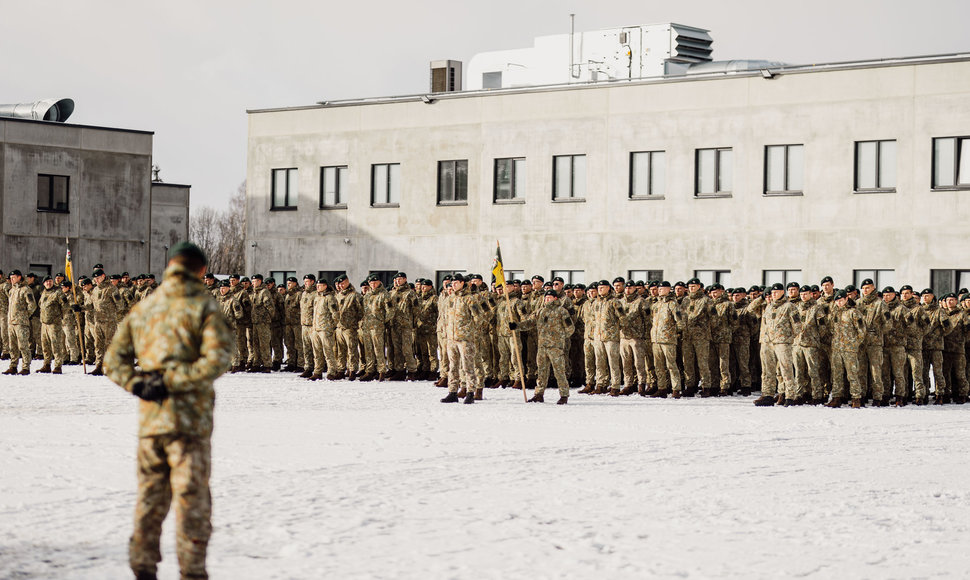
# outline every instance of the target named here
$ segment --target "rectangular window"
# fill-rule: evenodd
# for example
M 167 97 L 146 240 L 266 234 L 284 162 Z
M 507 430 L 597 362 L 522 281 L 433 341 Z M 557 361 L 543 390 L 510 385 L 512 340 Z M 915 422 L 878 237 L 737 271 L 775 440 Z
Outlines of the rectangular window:
M 576 201 L 585 200 L 586 188 L 586 155 L 580 155 L 553 156 L 553 201 Z
M 271 210 L 293 210 L 297 209 L 298 181 L 298 170 L 295 168 L 288 168 L 284 169 L 272 169 L 271 200 Z
M 467 205 L 468 161 L 464 160 L 438 161 L 438 205 Z
M 275 282 L 278 286 L 285 286 L 287 278 L 296 276 L 296 271 L 270 271 L 270 277 L 274 278 Z
M 521 281 L 525 279 L 524 272 L 523 270 L 508 270 L 504 270 L 504 275 L 507 281 L 517 280 Z
M 345 271 L 318 271 L 317 279 L 319 280 L 322 279 L 327 281 L 330 289 L 334 289 L 334 281 L 337 277 L 348 274 Z
M 938 297 L 949 292 L 956 292 L 960 289 L 966 288 L 970 288 L 970 269 L 945 270 L 941 269 L 935 269 L 931 271 L 931 281 L 930 286 L 935 292 Z
M 661 281 L 663 278 L 663 270 L 628 270 L 628 279 L 647 282 L 654 281 Z
M 43 280 L 44 277 L 52 275 L 52 265 L 48 264 L 29 264 L 28 268 L 27 273 L 33 273 L 37 275 L 39 281 Z
M 585 272 L 581 270 L 563 270 L 557 271 L 553 270 L 551 278 L 559 277 L 563 278 L 565 284 L 585 283 Z
M 371 205 L 375 207 L 398 207 L 400 198 L 400 164 L 376 164 L 372 165 Z
M 868 278 L 873 279 L 877 292 L 886 286 L 895 286 L 896 282 L 895 270 L 882 270 L 870 269 L 868 270 L 854 270 L 854 284 L 857 288 L 861 286 L 861 282 Z
M 398 270 L 388 270 L 378 271 L 370 270 L 368 277 L 371 275 L 376 275 L 380 280 L 385 287 L 389 289 L 393 287 L 393 279 Z
M 770 286 L 776 283 L 780 283 L 786 286 L 791 282 L 798 282 L 802 275 L 802 270 L 763 270 L 763 285 Z
M 959 189 L 970 188 L 970 137 L 933 138 L 933 174 L 932 189 Z M 964 151 L 968 155 L 963 155 Z
M 38 174 L 37 185 L 37 210 L 44 212 L 69 213 L 69 176 Z
M 319 209 L 332 208 L 346 208 L 346 194 L 347 166 L 330 166 L 321 168 L 320 194 Z
M 665 151 L 647 151 L 645 152 L 631 152 L 630 157 L 629 195 L 630 199 L 661 198 L 665 195 Z
M 725 286 L 730 286 L 731 276 L 731 270 L 694 270 L 694 277 L 698 278 L 704 286 L 707 286 L 715 283 L 719 283 Z
M 765 185 L 764 194 L 769 195 L 784 195 L 801 194 L 803 190 L 803 176 L 804 170 L 803 163 L 804 145 L 773 145 L 765 147 Z
M 465 274 L 467 270 L 446 270 L 442 271 L 436 271 L 436 289 L 440 290 L 444 281 L 444 277 L 447 276 L 457 274 Z
M 525 190 L 525 158 L 505 158 L 503 159 L 495 159 L 494 178 L 494 191 L 493 202 L 498 203 L 523 203 Z
M 495 89 L 502 88 L 502 74 L 501 70 L 496 72 L 488 72 L 482 73 L 482 89 Z
M 731 148 L 715 148 L 711 149 L 696 149 L 695 160 L 696 175 L 695 180 L 695 195 L 699 197 L 706 196 L 729 196 L 732 190 L 733 153 Z
M 884 140 L 882 141 L 870 141 L 856 142 L 855 155 L 855 192 L 894 192 L 896 185 L 896 140 Z

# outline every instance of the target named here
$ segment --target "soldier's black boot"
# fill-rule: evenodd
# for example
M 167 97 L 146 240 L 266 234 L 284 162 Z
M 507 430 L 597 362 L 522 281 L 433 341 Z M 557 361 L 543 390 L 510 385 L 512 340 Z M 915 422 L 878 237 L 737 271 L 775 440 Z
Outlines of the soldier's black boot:
M 568 397 L 563 397 L 561 396 L 557 402 L 557 405 L 563 405 L 567 404 L 568 400 Z
M 272 363 L 272 368 L 271 366 L 272 371 L 280 371 L 282 365 L 281 361 L 276 361 Z
M 739 395 L 743 397 L 746 397 L 751 395 L 752 391 L 750 387 L 742 387 L 739 391 Z
M 304 372 L 299 375 L 299 377 L 304 378 L 309 378 L 314 373 L 310 370 L 305 370 Z
M 135 580 L 157 580 L 157 576 L 155 572 L 137 571 L 135 574 Z
M 14 365 L 12 365 L 5 371 L 1 374 L 8 375 L 12 375 L 17 374 L 17 367 L 15 363 Z
M 659 388 L 656 392 L 649 396 L 652 398 L 665 398 L 669 395 L 667 390 L 659 390 Z
M 528 400 L 528 402 L 531 402 L 544 403 L 544 395 L 540 393 L 538 393 Z
M 449 392 L 446 397 L 442 398 L 440 402 L 445 403 L 457 403 L 459 399 L 456 392 Z
M 45 363 L 45 364 L 39 369 L 35 372 L 42 373 L 51 373 L 51 368 L 50 363 L 46 362 Z
M 771 396 L 762 396 L 754 401 L 754 405 L 759 406 L 773 406 L 776 402 L 776 398 Z
M 52 374 L 63 374 L 61 366 L 55 366 L 52 371 Z
M 476 389 L 474 395 L 474 399 L 479 401 L 484 399 L 483 398 L 483 389 L 479 388 L 480 389 Z
M 620 391 L 620 395 L 624 396 L 628 396 L 633 394 L 634 393 L 638 392 L 638 387 L 636 386 L 632 386 L 632 385 L 624 388 Z
M 11 358 L 9 353 L 3 352 L 4 353 L 0 354 L 0 360 L 8 360 Z
M 103 370 L 101 365 L 100 364 L 96 366 L 95 367 L 89 374 L 93 376 L 103 376 Z
M 475 401 L 475 396 L 474 392 L 468 392 L 463 401 L 464 404 L 473 404 Z

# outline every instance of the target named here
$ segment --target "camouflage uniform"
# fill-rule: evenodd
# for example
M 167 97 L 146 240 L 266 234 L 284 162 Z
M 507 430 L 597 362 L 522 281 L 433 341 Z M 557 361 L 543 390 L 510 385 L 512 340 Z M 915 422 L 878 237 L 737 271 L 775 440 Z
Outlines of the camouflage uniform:
M 595 299 L 591 300 L 587 298 L 581 307 L 578 317 L 582 320 L 583 334 L 583 344 L 585 379 L 584 382 L 588 388 L 586 392 L 590 392 L 595 385 L 596 369 L 595 350 L 594 343 L 595 313 L 594 308 L 596 303 Z
M 237 332 L 237 325 L 244 319 L 245 315 L 242 305 L 239 299 L 239 295 L 230 290 L 224 295 L 221 294 L 217 299 L 226 322 L 228 330 L 233 337 L 231 351 L 232 357 L 231 368 L 240 368 L 244 361 L 241 357 L 238 349 Z
M 424 291 L 419 295 L 416 310 L 415 341 L 415 349 L 418 360 L 418 371 L 424 373 L 428 379 L 430 374 L 438 372 L 436 323 L 438 318 L 438 298 L 433 290 Z
M 447 320 L 447 333 L 449 345 L 450 366 L 448 384 L 449 392 L 457 393 L 462 386 L 469 393 L 473 393 L 482 388 L 482 376 L 476 367 L 477 357 L 476 353 L 478 324 L 483 313 L 479 297 L 470 293 L 467 285 L 453 295 Z
M 752 387 L 752 378 L 750 366 L 750 351 L 752 335 L 757 335 L 758 325 L 754 316 L 747 312 L 749 302 L 748 298 L 743 298 L 734 304 L 739 318 L 732 333 L 731 354 L 732 369 L 731 374 L 739 388 L 748 393 Z
M 943 339 L 945 333 L 949 330 L 949 326 L 945 327 L 942 323 L 948 317 L 936 300 L 928 304 L 923 304 L 921 308 L 928 321 L 925 330 L 922 347 L 923 351 L 923 382 L 928 389 L 930 382 L 929 372 L 932 365 L 934 376 L 936 397 L 944 396 L 947 391 L 947 385 L 943 370 L 943 358 L 942 353 L 944 344 Z
M 0 354 L 5 358 L 10 355 L 10 343 L 8 321 L 8 312 L 9 294 L 11 287 L 10 281 L 0 276 Z
M 949 332 L 944 336 L 943 359 L 943 371 L 948 387 L 947 394 L 960 402 L 965 402 L 969 389 L 966 373 L 967 363 L 965 351 L 965 344 L 966 328 L 968 324 L 967 314 L 958 305 L 952 309 L 947 309 Z
M 904 330 L 905 323 L 904 319 L 909 314 L 907 309 L 902 307 L 901 302 L 897 296 L 890 302 L 886 303 L 887 309 L 890 315 L 890 326 L 884 337 L 882 379 L 886 398 L 894 392 L 899 401 L 906 397 L 907 384 L 905 369 L 907 360 L 906 349 L 906 336 Z
M 339 292 L 336 296 L 338 304 L 336 341 L 337 351 L 337 374 L 354 372 L 359 368 L 358 330 L 363 314 L 363 300 L 350 284 L 345 290 Z
M 548 382 L 550 366 L 555 376 L 561 397 L 565 398 L 569 397 L 569 384 L 566 377 L 564 343 L 574 330 L 572 319 L 567 310 L 560 305 L 559 301 L 555 300 L 544 304 L 521 323 L 524 328 L 534 328 L 537 336 L 537 361 L 538 381 L 534 391 L 538 397 L 543 394 Z
M 300 312 L 300 335 L 302 342 L 301 350 L 303 357 L 300 363 L 304 370 L 305 375 L 315 367 L 315 356 L 313 350 L 313 306 L 315 302 L 316 294 L 315 285 L 308 288 L 305 287 L 300 290 L 299 298 Z
M 63 331 L 62 326 L 65 313 L 71 312 L 70 307 L 62 290 L 58 287 L 53 286 L 42 291 L 40 303 L 40 319 L 42 326 L 42 348 L 44 359 L 42 370 L 50 370 L 52 358 L 54 363 L 54 370 L 59 372 L 64 361 L 65 352 Z
M 738 325 L 738 315 L 735 305 L 723 294 L 713 301 L 714 311 L 711 334 L 717 360 L 717 364 L 720 375 L 719 392 L 724 395 L 730 393 L 732 381 L 730 370 L 730 353 L 734 330 Z M 713 384 L 710 389 L 715 390 Z
M 106 280 L 104 280 L 92 290 L 91 296 L 94 313 L 94 320 L 95 358 L 96 370 L 100 371 L 106 350 L 116 330 L 119 319 L 118 312 L 123 306 L 123 300 L 116 287 L 111 284 Z
M 388 375 L 389 367 L 386 353 L 385 334 L 388 321 L 393 315 L 388 293 L 384 286 L 380 285 L 363 296 L 363 315 L 360 321 L 360 338 L 363 344 L 362 350 L 364 359 L 363 369 L 366 374 L 381 375 Z
M 272 364 L 271 344 L 272 336 L 272 331 L 271 327 L 276 305 L 275 299 L 263 283 L 257 289 L 254 284 L 252 291 L 252 328 L 250 346 L 252 358 L 256 367 L 270 368 Z
M 686 321 L 682 344 L 684 369 L 686 388 L 691 389 L 699 387 L 703 389 L 712 389 L 712 382 L 709 358 L 710 354 L 709 350 L 711 342 L 711 324 L 714 313 L 714 307 L 709 297 L 700 289 L 687 296 L 683 306 L 686 316 Z
M 513 337 L 514 333 L 521 333 L 521 329 L 509 330 L 509 322 L 519 323 L 525 320 L 527 316 L 518 291 L 514 291 L 509 288 L 508 294 L 504 294 L 498 297 L 495 313 L 495 322 L 499 356 L 497 377 L 500 381 L 510 384 L 516 380 L 521 380 L 521 375 L 518 369 L 518 363 L 513 352 L 519 343 L 517 336 Z
M 286 365 L 291 368 L 302 367 L 304 361 L 301 316 L 301 298 L 304 292 L 299 286 L 287 290 L 284 300 L 284 342 L 287 353 Z
M 162 371 L 169 396 L 160 402 L 139 401 L 138 488 L 134 530 L 128 547 L 132 571 L 154 573 L 161 558 L 159 546 L 162 525 L 173 499 L 175 504 L 176 547 L 182 578 L 206 578 L 205 557 L 211 530 L 211 499 L 208 483 L 210 473 L 214 396 L 213 381 L 227 370 L 231 359 L 232 337 L 219 307 L 198 279 L 177 263 L 166 270 L 164 283 L 151 299 L 140 302 L 120 325 L 117 335 L 105 357 L 105 369 L 109 378 L 130 392 L 139 379 L 135 364 L 144 372 Z
M 390 365 L 395 372 L 402 373 L 406 372 L 412 377 L 417 373 L 418 362 L 414 352 L 414 334 L 416 322 L 418 301 L 416 293 L 406 284 L 394 287 L 388 294 L 388 316 L 387 325 L 393 349 L 393 360 Z
M 448 379 L 450 372 L 450 360 L 449 345 L 447 333 L 447 317 L 449 313 L 452 297 L 446 289 L 442 289 L 437 299 L 437 307 L 438 313 L 435 327 L 437 336 L 439 374 L 441 378 Z
M 822 336 L 826 327 L 825 318 L 829 309 L 828 305 L 821 304 L 813 299 L 805 301 L 798 301 L 796 308 L 799 314 L 800 322 L 796 326 L 796 335 L 793 345 L 793 352 L 795 371 L 798 393 L 804 396 L 808 396 L 815 401 L 821 401 L 825 398 L 824 384 L 820 373 L 823 348 Z
M 860 399 L 864 395 L 859 374 L 859 350 L 866 337 L 866 326 L 862 315 L 850 300 L 845 308 L 834 307 L 829 316 L 832 338 L 831 372 L 832 376 L 832 400 L 846 400 L 845 380 L 847 376 L 849 384 L 849 394 L 853 400 Z
M 236 356 L 240 363 L 234 366 L 234 370 L 240 370 L 249 362 L 250 356 L 248 341 L 248 336 L 252 328 L 252 301 L 249 294 L 240 283 L 236 286 L 230 289 L 230 293 L 236 296 L 243 310 L 243 314 L 242 318 L 238 319 L 235 332 L 236 340 Z
M 332 378 L 337 367 L 336 330 L 336 318 L 338 310 L 337 300 L 333 292 L 329 288 L 325 291 L 317 291 L 313 302 L 313 330 L 311 334 L 311 342 L 313 346 L 313 353 L 314 365 L 311 376 L 316 375 L 320 377 L 327 371 Z
M 30 347 L 32 354 L 32 358 L 37 358 L 41 351 L 41 333 L 40 312 L 39 307 L 30 318 L 30 325 L 31 329 L 30 338 Z M 40 284 L 36 283 L 27 285 L 33 294 L 35 302 L 39 305 L 41 293 L 44 289 Z
M 9 296 L 7 321 L 8 325 L 10 358 L 11 362 L 8 371 L 16 370 L 18 362 L 23 359 L 22 369 L 29 371 L 32 355 L 30 347 L 31 327 L 31 317 L 39 309 L 33 292 L 22 279 L 16 284 L 12 285 L 8 292 Z
M 867 329 L 867 336 L 860 351 L 860 369 L 864 373 L 860 378 L 864 391 L 870 393 L 874 400 L 883 400 L 885 393 L 882 377 L 884 333 L 891 328 L 890 314 L 884 301 L 874 291 L 860 299 L 858 308 L 863 316 Z
M 762 396 L 775 396 L 778 390 L 789 399 L 796 399 L 802 395 L 795 380 L 792 356 L 792 346 L 800 317 L 795 306 L 785 296 L 777 300 L 772 300 L 767 304 L 762 318 L 763 344 L 762 353 L 764 357 L 762 364 Z M 777 374 L 779 370 L 784 383 L 779 390 Z
M 680 395 L 682 382 L 680 370 L 677 363 L 676 352 L 679 335 L 679 331 L 683 326 L 684 318 L 679 304 L 673 295 L 669 294 L 665 296 L 658 296 L 656 301 L 651 305 L 651 318 L 652 322 L 651 337 L 658 392 L 664 395 L 672 390 L 674 394 Z
M 901 308 L 907 312 L 903 319 L 903 326 L 902 333 L 905 339 L 904 345 L 905 347 L 906 359 L 909 365 L 912 383 L 914 388 L 913 395 L 919 402 L 925 402 L 928 397 L 927 386 L 923 379 L 923 362 L 922 349 L 925 330 L 929 324 L 929 318 L 921 308 L 917 298 L 913 297 L 901 302 Z
M 273 299 L 274 305 L 270 327 L 271 331 L 270 343 L 272 352 L 272 361 L 274 370 L 279 370 L 282 364 L 284 353 L 284 319 L 285 315 L 284 310 L 284 295 L 280 293 L 277 286 L 271 290 L 267 289 Z
M 574 324 L 574 331 L 569 340 L 568 367 L 570 370 L 569 379 L 571 384 L 576 385 L 582 385 L 586 383 L 584 354 L 585 334 L 585 325 L 582 314 L 585 305 L 588 301 L 584 294 L 580 299 L 574 299 L 570 314 L 572 315 Z M 650 359 L 648 350 L 648 361 Z
M 66 350 L 66 355 L 69 361 L 80 362 L 81 358 L 81 350 L 79 341 L 78 330 L 79 326 L 77 314 L 70 309 L 75 303 L 74 294 L 70 292 L 70 288 L 66 293 L 63 289 L 58 289 L 63 293 L 68 304 L 68 308 L 64 310 L 61 322 L 62 331 L 64 336 L 64 342 Z
M 620 319 L 620 350 L 622 369 L 625 385 L 629 390 L 638 387 L 642 390 L 647 383 L 647 372 L 646 359 L 648 355 L 647 346 L 648 341 L 643 338 L 647 335 L 647 325 L 649 318 L 649 306 L 645 300 L 635 294 L 631 294 L 619 299 L 623 314 Z
M 84 291 L 80 294 L 82 310 L 84 311 L 84 319 L 83 338 L 84 350 L 83 354 L 86 364 L 94 364 L 96 351 L 95 346 L 95 315 L 92 298 L 94 290 Z
M 620 352 L 620 319 L 623 314 L 619 300 L 612 293 L 605 296 L 598 296 L 594 302 L 593 309 L 593 333 L 596 364 L 596 385 L 598 390 L 605 390 L 608 384 L 611 390 L 620 390 L 622 383 L 622 368 Z

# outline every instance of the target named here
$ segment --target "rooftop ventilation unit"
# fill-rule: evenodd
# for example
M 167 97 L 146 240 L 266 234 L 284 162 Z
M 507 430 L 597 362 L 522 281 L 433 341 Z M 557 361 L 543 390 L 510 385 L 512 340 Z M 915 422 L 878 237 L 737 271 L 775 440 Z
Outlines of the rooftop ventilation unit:
M 670 55 L 671 60 L 684 63 L 699 63 L 712 61 L 712 38 L 707 32 L 701 29 L 680 25 L 672 24 L 670 29 L 671 33 L 671 43 L 672 47 Z
M 434 93 L 462 91 L 462 62 L 453 60 L 439 60 L 430 62 L 430 91 Z
M 0 117 L 9 117 L 57 122 L 65 122 L 74 111 L 74 101 L 70 99 L 56 99 L 50 98 L 31 103 L 9 104 L 0 104 Z

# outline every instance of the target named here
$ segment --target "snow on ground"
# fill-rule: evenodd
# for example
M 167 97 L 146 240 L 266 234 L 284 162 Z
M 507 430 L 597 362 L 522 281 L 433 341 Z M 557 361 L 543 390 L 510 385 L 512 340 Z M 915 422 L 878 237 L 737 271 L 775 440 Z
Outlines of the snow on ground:
M 212 579 L 401 578 L 441 579 L 646 578 L 965 578 L 970 565 L 970 470 L 967 451 L 969 406 L 894 409 L 755 408 L 751 398 L 661 400 L 573 395 L 568 406 L 524 404 L 519 391 L 486 390 L 486 400 L 469 406 L 438 404 L 445 391 L 426 383 L 306 382 L 289 373 L 268 375 L 230 375 L 219 380 L 213 454 L 214 531 L 207 562 Z M 135 490 L 136 401 L 105 378 L 82 376 L 79 367 L 69 367 L 65 376 L 0 377 L 0 579 L 129 579 L 126 554 Z M 165 525 L 160 579 L 178 578 L 171 516 Z

